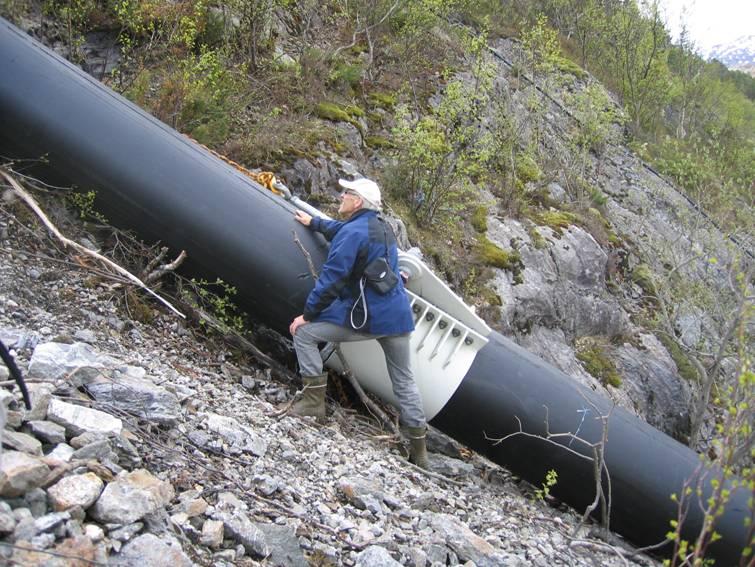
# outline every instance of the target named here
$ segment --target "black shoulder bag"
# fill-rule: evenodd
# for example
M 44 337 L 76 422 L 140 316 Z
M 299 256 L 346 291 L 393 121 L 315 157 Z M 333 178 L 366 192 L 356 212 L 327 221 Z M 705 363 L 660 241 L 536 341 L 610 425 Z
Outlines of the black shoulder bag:
M 378 215 L 379 221 L 382 225 L 384 235 L 385 253 L 383 257 L 378 257 L 367 265 L 364 270 L 362 276 L 359 280 L 359 296 L 352 307 L 350 314 L 350 323 L 352 328 L 356 330 L 360 330 L 366 325 L 368 318 L 368 311 L 366 297 L 364 293 L 365 284 L 369 286 L 383 296 L 394 289 L 398 282 L 398 277 L 391 268 L 388 259 L 388 243 L 387 232 L 384 219 Z M 358 325 L 356 321 L 358 319 L 362 321 Z
M 386 294 L 392 290 L 398 284 L 398 277 L 391 268 L 388 258 L 388 242 L 386 225 L 385 220 L 378 216 L 379 221 L 382 225 L 384 235 L 385 253 L 383 257 L 376 258 L 366 266 L 363 273 L 363 277 L 368 285 L 382 295 Z

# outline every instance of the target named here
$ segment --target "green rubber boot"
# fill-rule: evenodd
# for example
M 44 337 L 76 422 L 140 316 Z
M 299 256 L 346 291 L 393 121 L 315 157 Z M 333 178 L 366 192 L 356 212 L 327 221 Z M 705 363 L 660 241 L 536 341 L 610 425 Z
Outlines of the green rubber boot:
M 410 443 L 410 456 L 408 460 L 423 469 L 429 469 L 429 464 L 426 446 L 426 434 L 427 428 L 423 426 L 424 427 L 407 427 L 407 431 Z
M 312 416 L 316 417 L 318 421 L 324 420 L 326 414 L 325 405 L 325 398 L 327 386 L 327 374 L 315 375 L 317 376 L 302 377 L 304 388 L 300 399 L 296 401 L 290 409 L 289 413 L 300 416 Z

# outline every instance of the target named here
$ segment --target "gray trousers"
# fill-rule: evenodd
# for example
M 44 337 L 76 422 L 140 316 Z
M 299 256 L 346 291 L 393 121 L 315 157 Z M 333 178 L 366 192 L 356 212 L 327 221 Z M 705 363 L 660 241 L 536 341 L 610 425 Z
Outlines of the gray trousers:
M 410 343 L 409 334 L 386 336 L 361 333 L 329 322 L 309 322 L 299 327 L 296 331 L 293 341 L 302 376 L 307 377 L 319 375 L 323 373 L 323 363 L 318 347 L 318 343 L 327 342 L 337 343 L 370 340 L 377 340 L 383 350 L 394 394 L 400 405 L 400 422 L 407 427 L 422 427 L 427 425 L 419 391 L 410 368 Z

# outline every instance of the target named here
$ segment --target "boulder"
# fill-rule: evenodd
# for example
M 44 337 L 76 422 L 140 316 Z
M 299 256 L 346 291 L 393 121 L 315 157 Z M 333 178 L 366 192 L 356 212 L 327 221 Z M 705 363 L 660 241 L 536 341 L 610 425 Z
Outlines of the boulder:
M 41 486 L 50 471 L 49 467 L 39 458 L 17 451 L 5 451 L 0 460 L 0 496 L 7 497 L 14 497 L 19 496 L 34 488 Z

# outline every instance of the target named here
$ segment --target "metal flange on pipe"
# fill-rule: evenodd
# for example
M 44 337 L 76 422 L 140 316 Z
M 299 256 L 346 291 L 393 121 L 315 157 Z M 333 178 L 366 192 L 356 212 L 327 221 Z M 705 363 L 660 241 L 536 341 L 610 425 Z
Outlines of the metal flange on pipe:
M 297 203 L 268 191 L 194 142 L 179 134 L 2 19 L 0 23 L 0 155 L 28 159 L 44 159 L 46 171 L 84 189 L 95 189 L 98 206 L 113 223 L 135 230 L 145 239 L 159 240 L 177 250 L 186 250 L 194 266 L 235 286 L 247 309 L 264 323 L 284 334 L 314 284 L 306 259 L 294 241 L 294 233 L 318 268 L 327 256 L 327 242 L 292 220 Z M 602 440 L 606 426 L 604 487 L 611 480 L 611 528 L 640 546 L 662 542 L 678 510 L 670 495 L 682 493 L 685 486 L 701 487 L 704 501 L 715 469 L 702 467 L 696 453 L 576 382 L 491 329 L 416 257 L 402 253 L 400 263 L 408 279 L 416 326 L 412 339 L 414 368 L 430 424 L 538 486 L 551 468 L 559 473 L 552 494 L 582 511 L 596 496 L 591 447 Z M 722 538 L 708 549 L 721 565 L 736 565 L 748 540 L 749 491 L 737 487 L 715 528 Z M 343 344 L 344 357 L 362 385 L 391 402 L 392 394 L 382 356 L 374 343 Z M 693 540 L 704 520 L 699 505 L 690 505 L 682 537 Z M 553 433 L 566 435 L 545 439 Z

